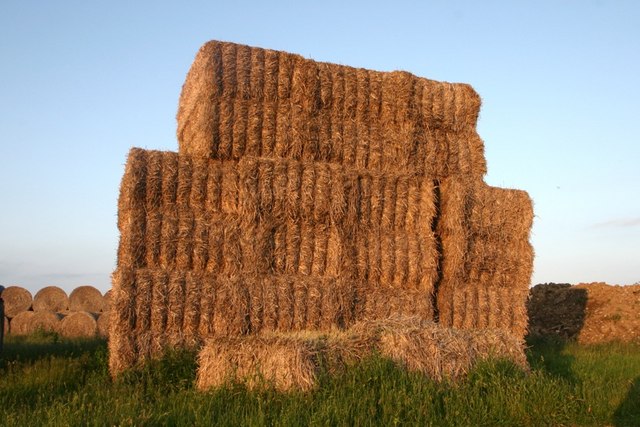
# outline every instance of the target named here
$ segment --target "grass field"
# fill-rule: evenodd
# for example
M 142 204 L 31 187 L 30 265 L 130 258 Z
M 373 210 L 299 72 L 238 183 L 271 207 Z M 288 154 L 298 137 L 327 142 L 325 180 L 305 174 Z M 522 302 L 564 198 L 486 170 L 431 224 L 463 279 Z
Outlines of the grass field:
M 69 341 L 50 334 L 37 334 L 26 338 L 8 337 L 0 360 L 0 426 L 26 425 L 79 426 L 90 425 L 430 425 L 457 426 L 487 425 L 528 426 L 559 425 L 640 426 L 640 346 L 619 344 L 588 347 L 544 341 L 532 342 L 528 354 L 532 372 L 527 374 L 507 363 L 496 361 L 479 366 L 467 379 L 456 384 L 435 383 L 419 375 L 408 373 L 388 361 L 375 356 L 334 377 L 322 376 L 318 389 L 311 393 L 280 394 L 272 390 L 252 392 L 238 385 L 208 393 L 197 392 L 193 387 L 196 367 L 194 353 L 177 352 L 149 365 L 142 371 L 130 372 L 114 383 L 108 375 L 106 342 L 99 340 Z

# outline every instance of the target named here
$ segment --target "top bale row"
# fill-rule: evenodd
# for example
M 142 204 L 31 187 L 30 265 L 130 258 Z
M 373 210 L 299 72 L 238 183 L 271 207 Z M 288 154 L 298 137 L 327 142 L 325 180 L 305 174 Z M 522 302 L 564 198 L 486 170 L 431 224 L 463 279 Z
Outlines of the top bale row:
M 21 312 L 30 310 L 37 311 L 50 311 L 54 312 L 77 311 L 84 311 L 96 313 L 109 310 L 110 302 L 110 295 L 108 291 L 103 297 L 102 292 L 91 286 L 81 286 L 73 290 L 69 296 L 63 289 L 56 286 L 48 286 L 40 289 L 33 297 L 28 290 L 18 286 L 9 286 L 0 293 L 5 305 L 5 317 L 12 318 Z
M 179 148 L 182 154 L 225 160 L 237 160 L 245 155 L 338 163 L 353 167 L 387 171 L 402 168 L 424 171 L 426 153 L 431 152 L 444 140 L 452 140 L 459 146 L 456 152 L 470 152 L 475 166 L 468 172 L 481 176 L 486 172 L 483 143 L 475 129 L 481 102 L 480 98 L 470 85 L 432 81 L 403 71 L 383 72 L 313 61 L 294 54 L 211 40 L 202 47 L 195 58 L 182 89 L 177 117 Z

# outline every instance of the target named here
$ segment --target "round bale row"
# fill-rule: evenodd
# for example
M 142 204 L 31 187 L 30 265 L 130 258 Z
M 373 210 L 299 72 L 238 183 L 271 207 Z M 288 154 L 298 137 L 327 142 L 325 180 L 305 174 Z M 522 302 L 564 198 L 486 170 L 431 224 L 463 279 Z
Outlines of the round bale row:
M 5 334 L 18 335 L 24 335 L 39 331 L 55 332 L 65 337 L 76 337 L 107 336 L 109 328 L 111 297 L 111 290 L 104 294 L 92 286 L 81 286 L 73 290 L 68 297 L 64 290 L 56 286 L 48 286 L 37 292 L 33 298 L 28 290 L 17 286 L 11 286 L 1 290 L 0 295 L 4 302 L 5 310 L 3 322 Z

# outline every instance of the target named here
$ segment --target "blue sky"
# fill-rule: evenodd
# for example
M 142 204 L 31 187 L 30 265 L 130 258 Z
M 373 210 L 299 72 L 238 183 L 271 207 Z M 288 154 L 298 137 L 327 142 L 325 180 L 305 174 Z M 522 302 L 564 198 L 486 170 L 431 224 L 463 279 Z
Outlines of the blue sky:
M 527 190 L 534 200 L 536 216 L 531 238 L 537 253 L 532 283 L 603 281 L 626 285 L 640 280 L 640 2 L 634 1 L 395 1 L 252 2 L 62 1 L 4 0 L 0 12 L 0 285 L 20 284 L 33 291 L 54 283 L 69 291 L 80 284 L 92 284 L 104 291 L 110 287 L 110 274 L 115 266 L 117 242 L 116 202 L 125 159 L 130 146 L 177 151 L 175 112 L 182 83 L 199 45 L 214 38 L 298 53 L 313 59 L 381 70 L 402 69 L 430 79 L 471 83 L 484 100 L 477 129 L 485 142 L 489 184 Z

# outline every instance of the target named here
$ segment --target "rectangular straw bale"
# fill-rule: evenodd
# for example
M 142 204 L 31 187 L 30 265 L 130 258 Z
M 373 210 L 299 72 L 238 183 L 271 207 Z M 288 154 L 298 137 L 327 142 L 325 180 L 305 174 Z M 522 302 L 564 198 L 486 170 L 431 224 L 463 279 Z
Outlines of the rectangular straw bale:
M 355 163 L 357 140 L 356 114 L 357 106 L 357 69 L 349 67 L 344 70 L 344 101 L 343 118 L 344 122 L 343 131 L 343 145 L 342 162 L 345 166 L 354 167 Z
M 138 360 L 145 360 L 151 358 L 152 342 L 151 316 L 153 297 L 153 287 L 154 287 L 152 270 L 144 269 L 140 269 L 135 272 L 136 295 L 135 300 L 136 309 L 135 312 L 135 328 L 134 332 L 136 339 L 136 347 Z
M 472 328 L 484 328 L 497 323 L 503 328 L 517 334 L 523 334 L 526 321 L 525 298 L 511 301 L 498 290 L 488 291 L 496 289 L 509 289 L 504 292 L 527 293 L 532 269 L 533 253 L 528 240 L 533 215 L 530 201 L 525 192 L 492 188 L 481 182 L 466 182 L 458 179 L 441 181 L 441 215 L 438 225 L 442 246 L 442 280 L 439 285 L 438 303 L 441 319 L 455 327 Z M 487 291 L 493 299 L 487 302 Z M 491 313 L 481 312 L 481 307 Z
M 274 285 L 276 288 L 277 302 L 278 306 L 277 329 L 287 331 L 293 329 L 294 323 L 295 298 L 294 293 L 294 282 L 292 279 L 294 276 L 285 275 L 277 277 Z
M 225 264 L 224 251 L 225 233 L 224 233 L 227 215 L 221 214 L 211 214 L 208 226 L 208 242 L 207 246 L 208 252 L 206 258 L 207 258 L 206 271 L 210 273 L 217 273 L 223 271 Z
M 113 283 L 112 306 L 113 304 L 111 323 L 109 335 L 109 366 L 111 374 L 115 376 L 136 363 L 138 359 L 135 336 L 134 332 L 136 324 L 136 293 L 135 272 L 133 268 L 120 267 L 113 274 L 112 279 Z
M 327 258 L 330 227 L 322 223 L 317 223 L 314 227 L 314 237 L 313 258 L 311 268 L 311 274 L 315 276 L 324 276 L 327 268 Z
M 198 356 L 199 369 L 196 386 L 200 391 L 220 387 L 230 382 L 243 382 L 250 388 L 272 386 L 282 392 L 297 390 L 307 391 L 315 386 L 319 372 L 320 360 L 316 342 L 308 339 L 281 337 L 250 336 L 239 338 L 217 338 L 208 341 Z
M 261 151 L 261 156 L 271 157 L 274 151 L 276 135 L 276 125 L 278 98 L 278 85 L 279 59 L 280 53 L 276 51 L 265 50 L 264 85 L 264 96 L 262 130 Z M 181 143 L 180 146 L 190 146 Z
M 185 273 L 181 271 L 175 271 L 170 274 L 168 285 L 168 312 L 166 336 L 168 345 L 173 346 L 182 346 L 184 343 L 184 336 L 183 327 L 185 308 L 185 291 L 186 293 Z
M 178 136 L 181 153 L 228 160 L 246 153 L 246 143 L 256 148 L 259 144 L 254 141 L 257 130 L 251 119 L 262 116 L 260 121 L 261 155 L 295 159 L 320 160 L 386 171 L 402 168 L 425 170 L 428 142 L 419 129 L 428 128 L 454 134 L 475 128 L 481 99 L 469 85 L 435 82 L 403 72 L 385 73 L 311 61 L 296 55 L 213 41 L 204 45 L 196 57 L 183 87 L 178 110 Z
M 204 216 L 196 216 L 194 220 L 193 247 L 192 264 L 192 268 L 197 271 L 205 271 L 207 267 L 209 251 L 209 241 L 210 221 Z
M 307 326 L 307 312 L 309 307 L 308 294 L 309 292 L 310 280 L 297 280 L 292 283 L 293 289 L 293 313 L 292 330 L 304 330 Z
M 202 284 L 202 289 L 200 303 L 200 316 L 198 329 L 198 333 L 201 338 L 205 338 L 213 335 L 214 329 L 214 317 L 216 302 L 218 283 L 216 279 L 217 275 L 208 272 L 203 275 Z
M 251 304 L 249 292 L 246 282 L 237 276 L 228 277 L 218 276 L 218 284 L 213 317 L 213 328 L 212 335 L 217 336 L 240 335 L 248 333 L 250 329 L 250 304 Z
M 321 106 L 319 72 L 315 62 L 297 58 L 292 83 L 292 134 L 294 155 L 306 161 L 325 160 L 319 156 L 319 115 Z
M 153 282 L 151 308 L 151 347 L 150 352 L 152 355 L 159 354 L 163 351 L 166 345 L 166 333 L 168 317 L 169 295 L 169 277 L 165 270 L 152 270 L 152 278 Z
M 298 268 L 298 272 L 303 275 L 307 275 L 311 274 L 314 256 L 315 236 L 315 227 L 310 224 L 301 224 L 300 237 L 301 235 Z
M 369 114 L 370 85 L 369 70 L 361 69 L 356 69 L 357 85 L 356 91 L 357 95 L 355 122 L 356 126 L 356 136 L 355 141 L 356 143 L 355 160 L 354 164 L 356 168 L 363 169 L 367 167 L 369 158 L 370 142 L 369 129 L 371 120 Z
M 164 152 L 162 156 L 162 215 L 160 261 L 160 266 L 167 269 L 175 267 L 177 251 L 178 233 L 178 212 L 176 202 L 178 178 L 178 156 L 174 153 Z
M 277 95 L 279 101 L 276 105 L 276 130 L 274 151 L 274 155 L 278 157 L 286 157 L 291 155 L 293 159 L 300 159 L 294 156 L 298 153 L 292 153 L 291 149 L 292 141 L 291 128 L 292 116 L 291 91 L 292 81 L 295 59 L 292 55 L 281 54 L 279 57 L 279 62 L 277 79 L 278 83 Z
M 151 266 L 157 266 L 160 262 L 162 219 L 162 181 L 163 175 L 162 171 L 163 155 L 161 151 L 149 151 L 147 161 L 146 192 L 146 196 L 145 209 L 147 214 L 146 219 L 146 227 L 145 231 L 146 237 L 145 241 L 146 249 L 146 265 Z
M 185 293 L 184 312 L 182 328 L 185 347 L 194 348 L 201 343 L 200 330 L 200 324 L 203 281 L 203 274 L 199 272 L 189 271 L 185 277 Z
M 345 95 L 345 68 L 341 67 L 337 67 L 329 65 L 331 69 L 332 92 L 331 95 L 332 102 L 330 119 L 331 123 L 331 144 L 332 161 L 336 163 L 343 163 L 343 159 L 344 151 L 343 147 L 344 143 L 344 126 L 345 122 L 344 117 Z
M 319 145 L 319 158 L 328 161 L 332 161 L 331 127 L 332 91 L 332 78 L 330 66 L 324 63 L 318 63 L 318 77 L 320 110 L 318 119 Z
M 121 184 L 118 205 L 118 226 L 121 236 L 118 251 L 118 264 L 133 266 L 144 266 L 146 262 L 146 241 L 145 237 L 146 229 L 146 203 L 147 151 L 135 148 L 130 150 Z
M 382 162 L 383 158 L 382 153 L 383 149 L 384 129 L 381 122 L 383 95 L 383 79 L 384 73 L 376 72 L 369 72 L 370 83 L 369 106 L 369 134 L 370 138 L 367 168 L 375 171 L 382 170 L 386 165 Z

